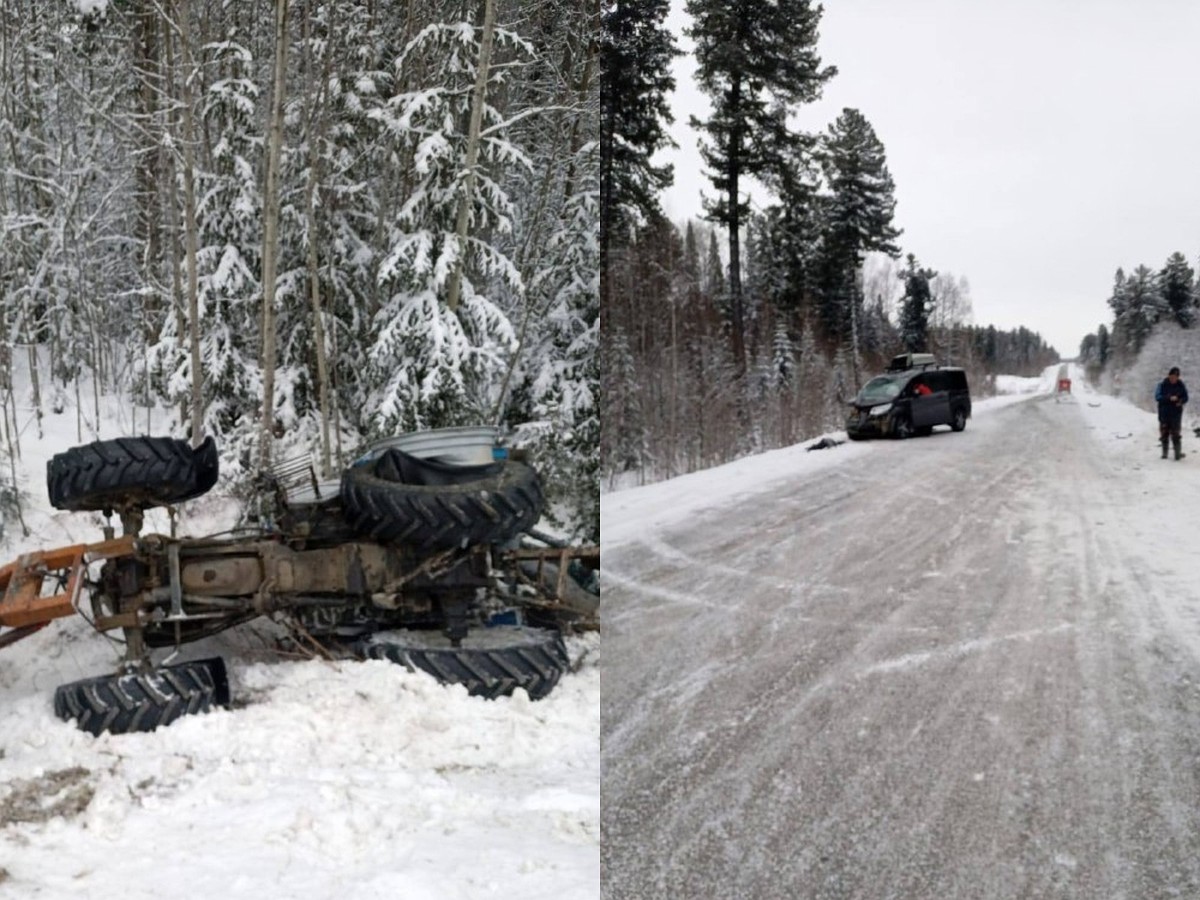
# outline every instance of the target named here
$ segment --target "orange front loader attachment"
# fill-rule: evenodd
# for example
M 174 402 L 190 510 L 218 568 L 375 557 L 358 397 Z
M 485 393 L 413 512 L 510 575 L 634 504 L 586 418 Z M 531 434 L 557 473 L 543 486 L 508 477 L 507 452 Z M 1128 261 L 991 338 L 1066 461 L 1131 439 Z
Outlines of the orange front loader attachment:
M 75 611 L 87 565 L 96 560 L 132 554 L 134 550 L 134 537 L 126 536 L 94 544 L 81 544 L 45 551 L 35 551 L 22 555 L 14 562 L 0 568 L 0 647 L 6 646 L 37 631 L 54 619 L 72 615 Z M 61 588 L 61 592 L 45 594 L 48 583 L 52 589 Z

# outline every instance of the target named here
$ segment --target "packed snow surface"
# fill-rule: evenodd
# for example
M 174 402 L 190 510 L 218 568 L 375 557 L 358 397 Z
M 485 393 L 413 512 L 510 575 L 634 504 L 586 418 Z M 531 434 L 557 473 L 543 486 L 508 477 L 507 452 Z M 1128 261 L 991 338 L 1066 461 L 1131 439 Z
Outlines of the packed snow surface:
M 1073 366 L 1071 394 L 1056 392 L 1056 366 L 1039 379 L 998 382 L 1001 396 L 977 402 L 966 430 L 901 441 L 850 442 L 809 452 L 804 444 L 601 499 L 605 548 L 605 696 L 603 711 L 602 879 L 607 900 L 673 897 L 833 900 L 1200 897 L 1200 441 L 1194 435 L 1197 385 L 1184 424 L 1184 460 L 1161 459 L 1155 414 L 1091 390 Z M 1124 387 L 1129 397 L 1153 395 L 1152 381 Z
M 59 684 L 111 672 L 120 652 L 74 616 L 0 651 L 0 898 L 254 898 L 546 898 L 596 898 L 599 893 L 599 640 L 597 634 L 568 641 L 579 671 L 565 676 L 547 699 L 532 703 L 524 693 L 490 702 L 385 661 L 335 662 L 283 658 L 276 653 L 267 626 L 246 626 L 186 648 L 182 659 L 222 655 L 230 669 L 234 708 L 182 719 L 154 733 L 93 737 L 54 717 L 51 697 Z M 51 455 L 79 442 L 145 432 L 145 409 L 133 426 L 129 409 L 103 396 L 99 430 L 85 418 L 81 441 L 75 408 L 43 418 L 40 437 L 32 410 L 20 409 L 22 458 L 17 462 L 28 536 L 10 519 L 2 555 L 101 539 L 98 515 L 50 511 L 44 490 L 45 464 Z M 183 505 L 183 530 L 201 535 L 230 525 L 233 506 L 219 491 Z M 164 515 L 149 515 L 146 531 L 167 531 Z

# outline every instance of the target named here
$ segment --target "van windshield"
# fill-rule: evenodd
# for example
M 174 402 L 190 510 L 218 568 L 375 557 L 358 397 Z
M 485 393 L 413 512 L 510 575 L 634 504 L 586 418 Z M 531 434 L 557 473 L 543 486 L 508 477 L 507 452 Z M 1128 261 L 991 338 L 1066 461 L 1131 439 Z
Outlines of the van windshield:
M 857 405 L 865 406 L 890 402 L 897 397 L 911 376 L 910 372 L 903 374 L 876 376 L 862 388 L 856 400 Z

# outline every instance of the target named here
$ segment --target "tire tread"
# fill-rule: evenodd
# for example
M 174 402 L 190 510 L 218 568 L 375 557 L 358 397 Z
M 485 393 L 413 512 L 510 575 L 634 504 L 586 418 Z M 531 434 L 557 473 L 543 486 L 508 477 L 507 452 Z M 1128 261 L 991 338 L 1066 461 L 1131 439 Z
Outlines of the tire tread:
M 443 684 L 461 684 L 466 686 L 469 694 L 490 699 L 510 695 L 518 688 L 524 688 L 531 699 L 538 700 L 547 696 L 570 667 L 569 657 L 560 634 L 543 629 L 543 638 L 536 644 L 523 644 L 507 647 L 480 648 L 420 647 L 369 639 L 360 646 L 361 652 L 370 659 L 386 659 L 412 670 L 419 670 L 431 675 Z
M 223 660 L 215 658 L 178 664 L 148 673 L 120 674 L 87 679 L 60 686 L 55 692 L 54 707 L 56 715 L 65 721 L 74 720 L 79 728 L 96 736 L 105 732 L 116 734 L 153 731 L 158 727 L 167 725 L 184 715 L 197 714 L 228 703 L 227 678 Z

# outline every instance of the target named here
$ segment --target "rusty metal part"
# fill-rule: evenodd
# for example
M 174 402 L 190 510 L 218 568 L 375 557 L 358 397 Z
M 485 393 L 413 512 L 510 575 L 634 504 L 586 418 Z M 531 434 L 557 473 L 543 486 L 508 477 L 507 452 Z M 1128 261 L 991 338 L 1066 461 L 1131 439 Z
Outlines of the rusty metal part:
M 0 625 L 15 628 L 45 623 L 74 613 L 87 564 L 97 560 L 134 554 L 135 542 L 131 535 L 112 540 L 88 545 L 82 544 L 45 551 L 36 551 L 24 554 L 15 561 L 0 569 L 0 590 L 4 591 L 0 604 Z M 43 596 L 44 585 L 49 580 L 56 580 L 66 588 L 59 593 Z
M 145 620 L 137 610 L 108 616 L 99 616 L 93 621 L 97 630 L 104 631 L 120 628 L 133 629 L 139 629 L 144 626 Z
M 524 547 L 508 552 L 505 556 L 518 564 L 522 562 L 532 562 L 536 564 L 536 575 L 531 579 L 533 583 L 552 590 L 553 598 L 561 601 L 567 596 L 570 580 L 568 569 L 570 563 L 577 560 L 586 568 L 594 570 L 599 568 L 600 550 L 599 546 L 565 547 L 533 548 Z M 550 579 L 546 577 L 547 566 L 554 566 L 557 570 Z
M 299 550 L 271 541 L 241 542 L 225 551 L 183 545 L 180 552 L 179 583 L 182 593 L 194 596 L 253 597 L 299 594 L 327 594 L 361 596 L 384 590 L 405 577 L 406 559 L 392 548 L 368 543 L 350 543 L 328 548 Z M 267 600 L 260 611 L 269 611 L 277 604 Z
M 458 635 L 478 602 L 510 600 L 531 606 L 569 610 L 586 623 L 596 618 L 597 596 L 583 596 L 566 569 L 573 563 L 598 569 L 600 548 L 559 546 L 501 551 L 483 545 L 449 549 L 427 557 L 403 546 L 354 541 L 308 548 L 261 536 L 182 539 L 128 533 L 120 538 L 26 554 L 0 570 L 0 648 L 27 636 L 54 619 L 75 613 L 85 583 L 90 587 L 93 625 L 100 631 L 125 630 L 127 665 L 145 665 L 147 649 L 193 640 L 261 615 L 292 610 L 329 629 L 369 622 L 442 624 Z M 108 559 L 95 582 L 88 580 L 88 564 Z

